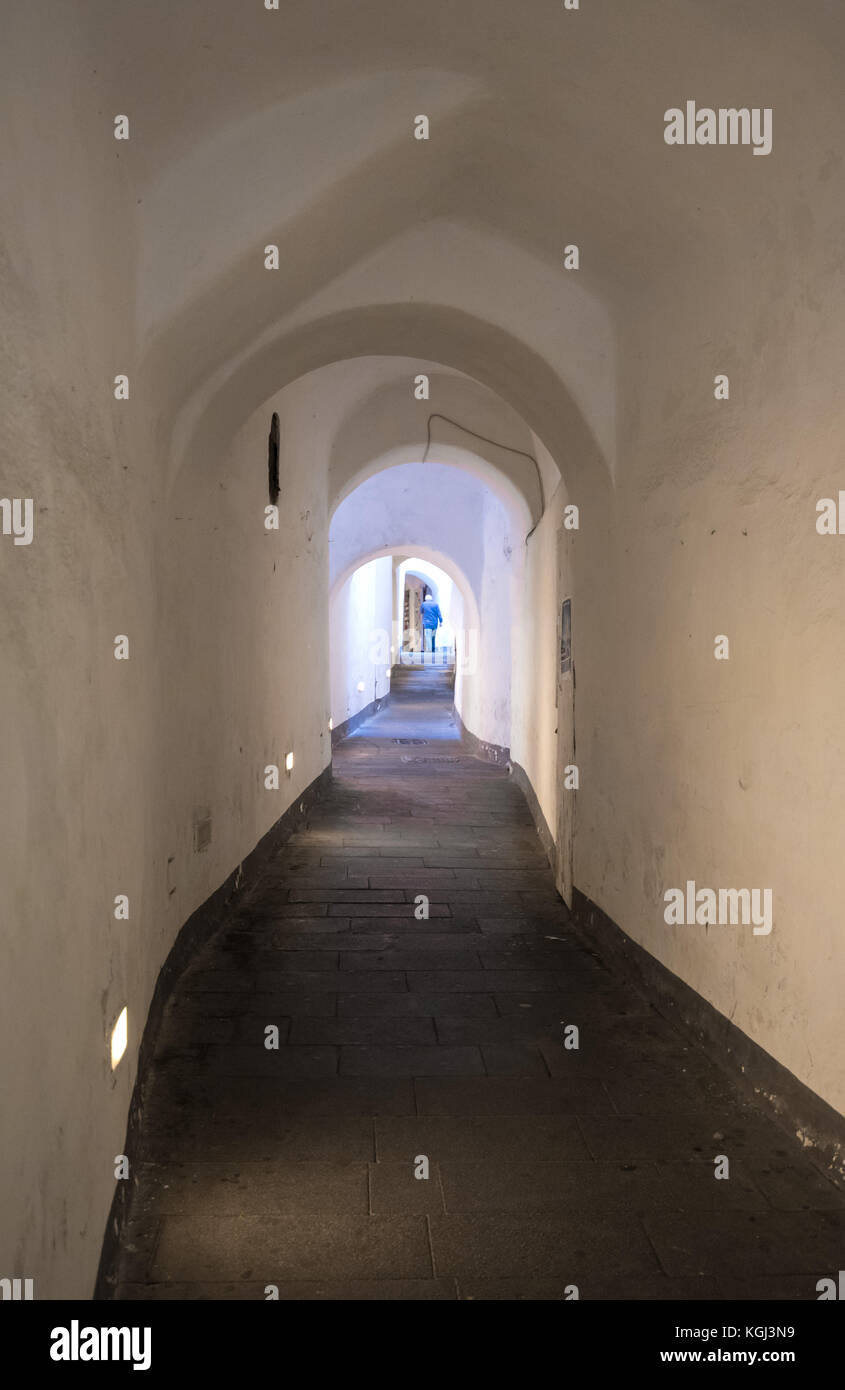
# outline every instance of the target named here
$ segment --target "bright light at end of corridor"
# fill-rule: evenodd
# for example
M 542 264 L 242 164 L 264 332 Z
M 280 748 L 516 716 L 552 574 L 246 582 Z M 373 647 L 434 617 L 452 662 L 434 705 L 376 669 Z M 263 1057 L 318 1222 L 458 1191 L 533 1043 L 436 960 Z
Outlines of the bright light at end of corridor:
M 359 681 L 357 685 L 357 689 L 359 693 L 363 693 L 365 689 L 365 684 L 363 681 Z
M 333 719 L 329 717 L 328 724 L 328 730 L 331 732 L 333 729 Z
M 128 1039 L 128 1016 L 127 1007 L 124 1006 L 112 1030 L 110 1046 L 111 1056 L 111 1065 L 112 1071 L 116 1068 L 125 1052 Z
M 291 751 L 286 754 L 285 763 L 285 769 L 289 774 L 292 770 L 294 765 L 294 753 Z

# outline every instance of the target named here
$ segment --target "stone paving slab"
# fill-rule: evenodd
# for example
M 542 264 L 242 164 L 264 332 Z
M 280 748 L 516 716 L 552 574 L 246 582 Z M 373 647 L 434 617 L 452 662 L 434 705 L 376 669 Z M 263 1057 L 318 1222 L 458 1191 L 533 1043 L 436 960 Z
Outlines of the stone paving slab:
M 661 1274 L 641 1274 L 634 1278 L 616 1278 L 591 1275 L 582 1279 L 578 1286 L 580 1300 L 685 1301 L 716 1300 L 722 1297 L 717 1281 L 711 1278 L 670 1278 Z M 566 1284 L 562 1279 L 462 1278 L 457 1281 L 460 1300 L 465 1301 L 567 1301 Z
M 497 1017 L 493 996 L 479 993 L 461 994 L 386 993 L 372 994 L 356 992 L 343 992 L 337 995 L 337 1011 L 339 1017 L 373 1015 L 385 1018 L 392 1016 L 433 1018 L 448 1009 L 450 1016 L 463 1018 L 484 1018 L 492 1021 Z M 358 984 L 357 978 L 349 981 L 350 989 Z
M 350 930 L 352 934 L 372 933 L 381 931 L 393 935 L 410 933 L 416 936 L 425 931 L 425 923 L 418 919 L 413 911 L 409 910 L 403 917 L 389 916 L 370 918 L 366 917 L 350 919 Z M 430 925 L 431 936 L 441 933 L 452 935 L 460 933 L 471 933 L 478 938 L 479 932 L 478 922 L 471 916 L 451 914 L 445 921 L 442 913 L 432 913 L 433 920 Z
M 217 1216 L 199 1213 L 165 1217 L 148 1277 L 155 1281 L 198 1279 L 208 1280 L 256 1278 L 269 1283 L 279 1279 L 372 1278 L 425 1278 L 433 1275 L 426 1221 L 419 1217 L 362 1215 L 358 1217 L 304 1214 L 289 1216 Z
M 422 1078 L 415 1081 L 418 1113 L 422 1116 L 507 1116 L 511 1117 L 557 1115 L 581 1116 L 614 1114 L 614 1107 L 602 1084 L 589 1079 L 515 1079 L 504 1077 L 486 1077 L 482 1079 Z
M 480 1050 L 475 1047 L 446 1047 L 435 1045 L 426 1047 L 382 1046 L 342 1047 L 339 1071 L 341 1075 L 362 1076 L 404 1076 L 419 1077 L 448 1075 L 471 1076 L 485 1074 L 485 1067 Z
M 184 1122 L 171 1129 L 159 1128 L 149 1136 L 144 1151 L 145 1160 L 161 1164 L 169 1162 L 236 1161 L 315 1161 L 345 1164 L 356 1161 L 371 1161 L 374 1157 L 373 1122 L 364 1115 L 289 1115 L 280 1119 L 264 1115 L 247 1130 L 241 1117 L 219 1119 L 201 1116 L 196 1125 Z
M 644 1276 L 662 1273 L 656 1256 L 638 1218 L 624 1214 L 590 1214 L 589 1219 L 545 1213 L 541 1216 L 523 1216 L 500 1212 L 490 1215 L 429 1217 L 433 1252 L 437 1273 L 463 1279 L 495 1277 L 505 1268 L 512 1276 L 554 1276 L 568 1283 L 607 1276 L 609 1270 L 633 1283 Z
M 428 1178 L 416 1178 L 415 1173 L 416 1163 L 380 1162 L 370 1165 L 370 1208 L 373 1213 L 382 1215 L 405 1214 L 431 1214 L 442 1215 L 445 1210 L 439 1167 L 435 1164 L 430 1165 Z
M 378 1159 L 409 1160 L 417 1154 L 423 1154 L 443 1165 L 449 1158 L 472 1162 L 485 1162 L 491 1157 L 527 1160 L 559 1161 L 591 1158 L 575 1117 L 554 1114 L 546 1116 L 476 1115 L 455 1117 L 429 1116 L 407 1117 L 377 1116 L 375 1123 Z
M 582 1130 L 593 1157 L 617 1158 L 622 1160 L 711 1158 L 717 1153 L 738 1156 L 753 1152 L 757 1159 L 774 1155 L 781 1142 L 781 1135 L 774 1125 L 768 1126 L 761 1120 L 756 1122 L 733 1110 L 716 1110 L 703 1105 L 692 1112 L 676 1108 L 672 1113 L 661 1116 L 658 1124 L 653 1117 L 629 1116 L 583 1116 Z
M 283 1120 L 298 1117 L 326 1117 L 334 1120 L 343 1117 L 373 1117 L 377 1115 L 412 1115 L 418 1113 L 413 1079 L 335 1076 L 330 1078 L 277 1080 L 266 1078 L 223 1079 L 216 1086 L 213 1097 L 214 1118 L 235 1118 L 246 1124 L 258 1113 Z M 352 1135 L 366 1134 L 368 1143 L 372 1144 L 372 1124 L 360 1130 L 353 1126 Z
M 457 1213 L 508 1211 L 525 1212 L 550 1210 L 595 1211 L 662 1209 L 669 1205 L 680 1210 L 769 1210 L 766 1198 L 749 1177 L 735 1174 L 731 1181 L 714 1182 L 712 1165 L 600 1162 L 515 1162 L 494 1159 L 472 1164 L 444 1161 L 440 1167 L 446 1210 Z
M 367 953 L 340 952 L 339 969 L 348 971 L 402 970 L 408 972 L 417 972 L 427 967 L 431 961 L 430 949 L 408 950 L 402 946 L 391 946 L 379 952 Z M 480 965 L 478 952 L 470 948 L 465 941 L 457 945 L 451 944 L 446 948 L 435 948 L 454 970 L 475 970 Z
M 817 1279 L 838 1268 L 845 1242 L 845 1210 L 810 1212 L 675 1212 L 647 1213 L 642 1221 L 666 1272 L 672 1275 L 707 1274 L 746 1279 L 756 1275 L 771 1276 L 773 1272 L 810 1275 Z
M 324 1019 L 316 1018 L 297 1018 L 293 1023 L 292 1043 L 309 1044 L 407 1046 L 435 1045 L 438 1041 L 433 1019 L 429 1017 L 418 1018 L 365 1016 Z
M 156 1216 L 202 1213 L 206 1216 L 225 1215 L 300 1214 L 304 1212 L 363 1215 L 369 1212 L 369 1167 L 363 1162 L 344 1164 L 327 1162 L 270 1160 L 263 1162 L 199 1162 L 191 1164 L 142 1165 L 137 1178 L 143 1184 L 146 1209 Z
M 458 1297 L 454 1280 L 429 1278 L 409 1279 L 362 1279 L 349 1278 L 333 1280 L 274 1280 L 279 1301 L 455 1301 Z M 261 1282 L 241 1280 L 237 1282 L 141 1283 L 122 1283 L 116 1288 L 116 1300 L 145 1301 L 265 1301 L 268 1297 L 266 1285 Z

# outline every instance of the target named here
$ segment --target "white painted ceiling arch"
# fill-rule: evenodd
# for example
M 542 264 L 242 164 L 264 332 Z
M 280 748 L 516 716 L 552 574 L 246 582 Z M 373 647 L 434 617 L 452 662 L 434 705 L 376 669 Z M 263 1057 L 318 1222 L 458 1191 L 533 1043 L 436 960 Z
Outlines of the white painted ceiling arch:
M 254 347 L 233 369 L 217 374 L 183 412 L 172 440 L 169 474 L 171 491 L 183 471 L 189 483 L 207 469 L 209 458 L 221 453 L 220 442 L 232 437 L 250 415 L 279 394 L 280 390 L 323 367 L 358 358 L 413 356 L 470 377 L 507 405 L 547 450 L 561 474 L 575 487 L 579 478 L 590 479 L 591 485 L 610 484 L 609 466 L 578 405 L 562 378 L 532 347 L 505 328 L 452 307 L 405 302 L 334 313 Z
M 514 538 L 524 540 L 540 513 L 531 511 L 524 496 L 482 451 L 483 445 L 475 450 L 450 445 L 433 448 L 428 459 L 424 459 L 425 439 L 415 445 L 401 445 L 370 460 L 331 506 L 332 518 L 348 499 L 354 496 L 359 488 L 390 474 L 393 469 L 412 469 L 421 486 L 425 486 L 426 472 L 430 478 L 441 468 L 468 474 L 482 489 L 488 490 L 498 500 L 509 519 Z
M 426 461 L 446 463 L 465 468 L 486 483 L 514 514 L 514 524 L 525 532 L 541 517 L 547 499 L 555 491 L 560 475 L 551 460 L 538 459 L 531 430 L 503 400 L 465 375 L 414 359 L 374 359 L 372 384 L 338 426 L 329 456 L 328 477 L 330 515 L 347 495 L 374 473 L 400 463 Z M 424 376 L 429 395 L 427 400 L 416 399 L 413 385 Z
M 710 196 L 716 223 L 701 217 L 701 162 L 675 160 L 663 141 L 663 109 L 697 87 L 735 93 L 750 70 L 761 98 L 782 74 L 782 51 L 812 71 L 835 76 L 839 47 L 833 0 L 811 25 L 790 0 L 750 0 L 739 14 L 735 0 L 605 1 L 568 13 L 561 0 L 529 0 L 519 8 L 503 0 L 428 0 L 424 12 L 382 1 L 352 10 L 346 0 L 286 6 L 273 15 L 258 2 L 233 7 L 230 0 L 148 0 L 142 7 L 76 0 L 75 11 L 89 10 L 89 39 L 108 108 L 135 112 L 138 133 L 123 154 L 136 188 L 140 342 L 212 287 L 238 294 L 248 285 L 252 253 L 266 238 L 279 241 L 300 291 L 312 261 L 338 275 L 400 228 L 412 229 L 443 215 L 486 227 L 550 268 L 559 266 L 563 246 L 574 239 L 587 251 L 582 272 L 615 308 L 682 260 L 705 268 L 713 255 L 712 228 L 724 229 L 723 208 L 753 225 L 756 210 L 745 195 L 749 166 L 744 161 L 722 161 Z M 431 118 L 431 140 L 414 141 L 413 120 L 419 111 Z M 784 46 L 759 42 L 774 25 Z
M 291 280 L 298 296 L 309 283 L 319 284 L 351 267 L 362 250 L 413 224 L 417 215 L 401 192 L 422 193 L 442 176 L 442 168 L 408 159 L 412 128 L 409 95 L 443 132 L 456 115 L 483 94 L 483 84 L 469 74 L 432 70 L 355 73 L 232 115 L 224 122 L 208 111 L 197 143 L 157 167 L 141 165 L 144 197 L 139 207 L 138 332 L 142 346 L 154 340 L 168 323 L 206 295 L 216 295 L 235 269 L 241 290 L 252 277 L 264 296 L 272 287 L 263 265 L 265 243 L 277 244 L 283 254 L 279 279 L 284 283 L 295 259 L 297 272 Z M 364 210 L 360 240 L 348 215 L 353 202 Z
M 237 264 L 183 314 L 175 314 L 146 357 L 151 386 L 169 403 L 176 451 L 189 445 L 209 416 L 215 437 L 236 427 L 255 407 L 297 377 L 327 363 L 361 355 L 419 356 L 466 373 L 500 396 L 536 431 L 556 459 L 561 451 L 547 437 L 555 406 L 565 419 L 575 414 L 596 458 L 612 477 L 615 466 L 615 341 L 611 318 L 601 299 L 561 265 L 549 265 L 486 230 L 442 219 L 416 223 L 398 235 L 372 243 L 339 275 L 319 259 L 312 275 L 289 263 L 279 272 L 265 272 L 259 246 L 249 265 Z

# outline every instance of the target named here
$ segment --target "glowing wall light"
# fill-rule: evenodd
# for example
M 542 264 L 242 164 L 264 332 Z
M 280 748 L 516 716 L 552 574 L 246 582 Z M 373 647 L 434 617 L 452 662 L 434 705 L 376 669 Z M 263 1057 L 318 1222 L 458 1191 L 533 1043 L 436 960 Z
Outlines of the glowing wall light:
M 285 769 L 288 774 L 292 771 L 294 764 L 294 753 L 291 751 L 286 754 L 285 763 Z
M 330 732 L 333 731 L 333 719 L 329 717 L 328 724 L 328 729 Z
M 116 1068 L 125 1053 L 128 1040 L 128 1016 L 127 1007 L 124 1006 L 118 1017 L 111 1034 L 110 1047 L 112 1071 Z
M 357 685 L 357 689 L 359 693 L 363 693 L 365 690 L 365 684 L 363 681 L 359 681 Z

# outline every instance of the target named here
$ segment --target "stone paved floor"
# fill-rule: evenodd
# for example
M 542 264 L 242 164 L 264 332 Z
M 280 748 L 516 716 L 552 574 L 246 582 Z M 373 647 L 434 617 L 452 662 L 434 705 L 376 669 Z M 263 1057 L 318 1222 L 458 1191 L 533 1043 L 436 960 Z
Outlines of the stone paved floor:
M 764 1114 L 742 1101 L 720 1069 L 579 943 L 556 891 L 523 797 L 505 771 L 471 757 L 456 735 L 443 676 L 397 671 L 391 704 L 336 749 L 334 789 L 181 981 L 168 1012 L 144 1109 L 143 1157 L 124 1243 L 118 1298 L 263 1298 L 266 1284 L 276 1284 L 281 1299 L 561 1299 L 574 1283 L 583 1299 L 816 1299 L 815 1281 L 843 1267 L 845 1197 Z M 714 1180 L 713 1157 L 730 1156 L 730 1180 Z M 563 1025 L 580 1028 L 580 1050 L 563 1048 Z M 418 893 L 430 899 L 429 921 L 413 916 Z M 279 1027 L 280 1049 L 265 1049 L 265 1027 Z M 428 1181 L 413 1176 L 420 1154 L 431 1163 Z

